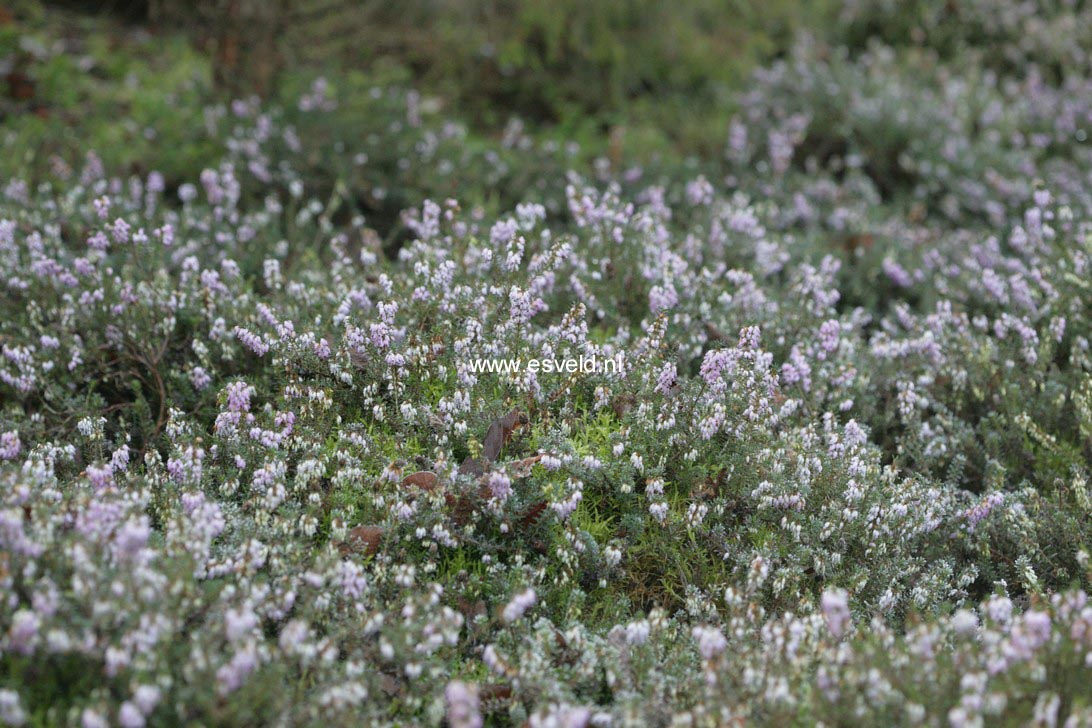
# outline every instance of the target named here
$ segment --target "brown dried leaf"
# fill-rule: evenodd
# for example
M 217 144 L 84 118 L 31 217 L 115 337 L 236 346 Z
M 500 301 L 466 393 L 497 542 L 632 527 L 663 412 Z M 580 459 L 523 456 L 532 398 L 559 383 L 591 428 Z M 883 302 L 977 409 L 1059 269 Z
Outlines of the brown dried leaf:
M 434 491 L 439 485 L 440 481 L 438 476 L 435 472 L 427 471 L 419 471 L 406 476 L 401 482 L 403 488 L 415 487 L 430 493 Z
M 517 410 L 513 410 L 504 416 L 495 420 L 490 426 L 487 432 L 483 447 L 482 458 L 490 462 L 495 461 L 499 456 L 502 449 L 511 439 L 514 433 L 529 422 L 527 416 Z
M 711 323 L 706 321 L 703 325 L 708 340 L 713 341 L 729 341 L 729 336 L 718 327 Z
M 458 473 L 461 475 L 468 475 L 476 477 L 481 476 L 484 472 L 484 468 L 482 462 L 475 458 L 467 457 L 460 466 Z
M 611 404 L 613 410 L 616 417 L 620 419 L 624 417 L 627 412 L 636 404 L 636 397 L 630 393 L 622 393 L 614 398 Z
M 378 550 L 384 531 L 382 527 L 371 525 L 361 525 L 350 530 L 347 538 L 338 549 L 344 554 L 349 553 L 362 553 L 369 556 L 375 554 Z
M 874 236 L 869 233 L 858 233 L 847 236 L 843 242 L 843 247 L 846 252 L 852 253 L 860 249 L 866 251 L 870 250 L 873 246 L 874 242 Z
M 455 525 L 460 528 L 466 525 L 469 521 L 474 509 L 474 505 L 470 497 L 465 494 L 444 493 L 446 507 L 450 510 L 452 519 Z
M 16 70 L 7 74 L 6 79 L 8 86 L 8 96 L 12 99 L 18 101 L 26 101 L 32 99 L 36 96 L 36 84 L 28 75 L 20 71 Z
M 386 695 L 394 697 L 399 697 L 404 695 L 404 690 L 401 682 L 396 677 L 383 672 L 380 676 L 380 688 Z
M 532 527 L 539 522 L 547 509 L 548 505 L 544 500 L 530 505 L 521 518 L 520 525 L 524 529 Z
M 467 624 L 471 624 L 477 616 L 486 615 L 486 605 L 484 600 L 480 599 L 473 601 L 463 596 L 459 596 L 456 601 L 457 610 L 465 617 Z
M 524 478 L 529 476 L 534 464 L 541 460 L 543 455 L 539 454 L 528 458 L 508 464 L 507 471 L 510 477 L 515 478 Z
M 479 690 L 479 699 L 487 711 L 495 710 L 511 700 L 513 692 L 511 687 L 507 685 L 494 683 L 482 685 Z

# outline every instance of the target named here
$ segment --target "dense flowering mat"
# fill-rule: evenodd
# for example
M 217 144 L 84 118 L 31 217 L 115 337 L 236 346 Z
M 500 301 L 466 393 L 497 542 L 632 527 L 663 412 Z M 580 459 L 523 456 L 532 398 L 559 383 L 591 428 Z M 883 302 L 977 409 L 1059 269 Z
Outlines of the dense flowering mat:
M 357 139 L 332 140 L 314 132 L 351 102 L 320 82 L 292 109 L 241 102 L 207 111 L 205 133 L 223 147 L 222 163 L 191 181 L 105 170 L 92 153 L 75 169 L 58 159 L 49 179 L 7 181 L 0 206 L 0 723 L 104 725 L 529 725 L 1092 724 L 1092 494 L 1092 150 L 1092 78 L 1078 31 L 1087 9 L 1041 29 L 1013 8 L 978 19 L 1001 55 L 970 60 L 878 45 L 858 56 L 809 47 L 758 74 L 726 128 L 725 159 L 642 168 L 602 162 L 592 173 L 564 172 L 570 150 L 536 142 L 515 126 L 493 149 L 464 145 L 461 127 L 422 110 L 417 95 L 382 88 L 369 95 L 377 127 Z M 386 196 L 392 171 L 374 172 L 385 153 L 420 201 L 381 231 L 365 208 Z M 341 184 L 312 184 L 314 167 L 337 169 Z

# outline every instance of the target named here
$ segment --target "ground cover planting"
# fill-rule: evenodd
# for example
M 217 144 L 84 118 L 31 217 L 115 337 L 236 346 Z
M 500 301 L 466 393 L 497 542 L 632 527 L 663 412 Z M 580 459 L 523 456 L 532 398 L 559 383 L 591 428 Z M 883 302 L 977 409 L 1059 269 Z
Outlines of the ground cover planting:
M 1087 39 L 1092 7 L 1083 2 L 962 2 L 955 11 L 927 2 L 839 4 L 823 34 L 804 33 L 742 80 L 724 112 L 717 154 L 604 154 L 519 121 L 485 134 L 417 89 L 356 74 L 307 77 L 271 100 L 207 98 L 173 75 L 171 91 L 137 104 L 147 163 L 135 165 L 53 131 L 54 118 L 6 118 L 0 217 L 0 724 L 108 726 L 234 725 L 663 726 L 781 725 L 1092 726 L 1092 145 L 1092 66 Z M 51 46 L 31 50 L 45 69 L 80 63 Z M 162 169 L 184 136 L 200 140 Z

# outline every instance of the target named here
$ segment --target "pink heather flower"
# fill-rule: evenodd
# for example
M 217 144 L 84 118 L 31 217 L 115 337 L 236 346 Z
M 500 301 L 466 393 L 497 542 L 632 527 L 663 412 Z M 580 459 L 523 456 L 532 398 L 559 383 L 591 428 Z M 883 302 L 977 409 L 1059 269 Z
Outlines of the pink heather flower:
M 488 484 L 493 497 L 502 502 L 506 501 L 512 492 L 511 481 L 503 472 L 494 471 L 490 475 Z
M 264 342 L 260 336 L 242 327 L 237 326 L 233 329 L 236 338 L 248 349 L 259 356 L 265 355 L 269 351 L 269 346 Z
M 168 459 L 167 468 L 168 472 L 176 482 L 182 483 L 187 482 L 198 483 L 202 475 L 202 462 L 205 454 L 203 449 L 187 446 L 179 456 Z
M 124 728 L 144 728 L 146 723 L 144 715 L 141 712 L 133 703 L 126 701 L 121 705 L 118 715 L 118 724 Z
M 1037 648 L 1043 645 L 1049 640 L 1051 633 L 1051 618 L 1046 612 L 1035 610 L 1026 612 L 1023 616 L 1023 626 L 1030 639 L 1032 646 Z
M 827 352 L 832 352 L 838 348 L 840 334 L 841 328 L 838 322 L 834 320 L 828 320 L 821 325 L 819 330 L 820 344 L 821 348 Z
M 93 206 L 97 215 L 100 220 L 104 220 L 108 217 L 111 206 L 111 199 L 107 196 L 104 195 L 92 201 Z
M 298 619 L 294 619 L 284 626 L 278 639 L 278 643 L 282 651 L 289 654 L 304 654 L 307 650 L 307 644 L 312 638 L 311 629 L 305 621 Z
M 708 386 L 714 386 L 718 383 L 724 372 L 729 371 L 735 364 L 735 358 L 729 350 L 725 349 L 718 349 L 707 352 L 703 359 L 699 373 Z
M 568 519 L 577 508 L 582 499 L 583 495 L 581 490 L 577 489 L 572 492 L 568 498 L 562 501 L 550 503 L 550 506 L 557 514 L 560 519 L 564 520 Z
M 97 465 L 90 465 L 85 469 L 88 479 L 93 487 L 98 491 L 102 490 L 109 486 L 113 481 L 113 475 L 111 466 L 105 465 L 101 466 Z
M 656 314 L 662 311 L 673 309 L 679 304 L 679 298 L 675 289 L 672 285 L 668 284 L 664 286 L 655 286 L 650 289 L 649 296 L 649 306 L 652 314 Z
M 111 231 L 115 241 L 118 243 L 125 243 L 129 241 L 131 227 L 127 222 L 120 218 L 117 218 L 113 224 Z
M 517 221 L 513 219 L 508 219 L 495 222 L 490 229 L 490 242 L 497 247 L 510 242 L 518 233 L 519 227 Z
M 1067 322 L 1065 316 L 1058 316 L 1051 319 L 1050 324 L 1050 331 L 1052 336 L 1056 342 L 1060 343 L 1064 336 Z
M 252 645 L 249 645 L 234 655 L 230 662 L 219 668 L 217 672 L 217 680 L 221 695 L 227 695 L 239 689 L 250 675 L 256 668 L 258 664 L 257 656 Z
M 225 633 L 229 642 L 237 642 L 251 634 L 258 625 L 259 621 L 257 615 L 250 609 L 244 606 L 237 609 L 229 609 L 224 613 Z
M 882 268 L 887 277 L 897 286 L 907 288 L 913 284 L 913 280 L 909 273 L 901 266 L 897 262 L 890 258 L 885 258 L 882 264 Z
M 0 459 L 7 460 L 11 460 L 17 457 L 20 453 L 22 449 L 22 444 L 17 431 L 12 430 L 0 434 Z
M 359 599 L 364 593 L 367 587 L 367 578 L 362 567 L 354 562 L 344 561 L 338 565 L 338 577 L 341 589 L 346 598 L 353 600 Z
M 655 391 L 661 394 L 667 394 L 677 381 L 677 371 L 674 362 L 668 362 L 661 370 L 658 376 Z
M 502 616 L 505 622 L 510 623 L 514 622 L 520 618 L 536 602 L 537 596 L 533 588 L 528 588 L 514 596 L 510 602 L 505 606 Z
M 782 366 L 781 381 L 786 384 L 798 384 L 805 392 L 810 391 L 812 381 L 811 377 L 812 371 L 810 364 L 796 345 L 790 351 L 789 360 Z
M 841 637 L 850 623 L 850 613 L 848 605 L 848 592 L 839 588 L 827 588 L 821 596 L 821 610 L 828 629 L 834 637 Z
M 12 690 L 6 689 L 0 689 L 0 724 L 16 727 L 22 726 L 26 724 L 27 717 L 20 700 L 19 694 Z
M 255 391 L 253 387 L 242 381 L 231 382 L 227 387 L 227 407 L 230 412 L 244 413 L 249 411 L 251 405 L 250 400 Z
M 483 721 L 480 712 L 480 704 L 477 686 L 459 681 L 452 681 L 445 689 L 446 716 L 447 722 L 452 728 L 481 728 Z
M 140 518 L 127 521 L 116 533 L 114 545 L 114 550 L 118 559 L 122 561 L 137 561 L 145 548 L 151 535 L 151 529 L 147 516 L 141 516 Z
M 370 324 L 369 331 L 369 339 L 373 347 L 379 350 L 387 348 L 391 344 L 390 328 L 387 323 L 381 322 Z
M 11 650 L 23 655 L 29 655 L 34 651 L 38 638 L 41 622 L 39 616 L 33 611 L 26 609 L 21 609 L 14 613 L 8 635 L 8 645 Z
M 626 624 L 624 631 L 626 643 L 632 646 L 644 644 L 648 639 L 651 633 L 651 626 L 648 620 L 643 619 Z
M 197 366 L 192 369 L 189 375 L 190 381 L 196 390 L 201 391 L 208 387 L 211 382 L 211 377 L 203 367 Z
M 1013 608 L 1013 603 L 1008 597 L 1002 596 L 993 596 L 984 605 L 986 613 L 990 620 L 1003 624 L 1007 623 L 1011 619 Z
M 164 247 L 171 247 L 174 240 L 174 231 L 172 226 L 168 223 L 153 231 L 153 236 L 159 240 Z
M 995 492 L 990 494 L 980 503 L 966 510 L 963 514 L 967 521 L 967 530 L 973 532 L 980 521 L 988 517 L 992 510 L 1004 502 L 1004 493 Z
M 518 286 L 512 286 L 509 293 L 509 309 L 510 317 L 515 324 L 525 324 L 530 321 L 535 312 L 533 307 L 531 293 L 520 290 Z
M 90 249 L 102 252 L 107 250 L 110 246 L 110 242 L 107 236 L 101 231 L 97 231 L 87 239 L 87 245 Z
M 693 206 L 706 206 L 712 204 L 714 197 L 714 189 L 704 175 L 702 175 L 686 184 L 686 195 L 688 203 Z
M 129 447 L 123 443 L 114 453 L 111 458 L 110 469 L 115 472 L 123 472 L 127 470 L 129 464 L 130 452 Z

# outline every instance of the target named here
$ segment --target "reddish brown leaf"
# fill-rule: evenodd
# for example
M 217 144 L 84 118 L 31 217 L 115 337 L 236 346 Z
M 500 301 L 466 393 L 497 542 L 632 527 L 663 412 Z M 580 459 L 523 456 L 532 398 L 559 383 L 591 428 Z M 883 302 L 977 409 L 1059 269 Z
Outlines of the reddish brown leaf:
M 539 522 L 547 509 L 548 505 L 544 500 L 531 505 L 524 513 L 520 521 L 521 528 L 528 528 L 532 527 Z
M 438 487 L 440 482 L 437 474 L 431 471 L 418 471 L 407 476 L 401 481 L 401 485 L 405 488 L 415 487 L 430 493 Z
M 860 249 L 866 251 L 870 250 L 873 246 L 874 242 L 874 235 L 867 233 L 850 234 L 843 242 L 843 246 L 846 252 L 852 253 Z
M 475 458 L 467 457 L 461 464 L 458 472 L 462 475 L 481 476 L 484 472 L 484 468 L 481 461 Z
M 452 520 L 456 526 L 461 528 L 466 525 L 469 521 L 474 509 L 474 504 L 470 497 L 466 494 L 459 494 L 445 493 L 445 502 L 447 507 L 451 513 Z
M 620 419 L 624 417 L 627 412 L 636 404 L 636 397 L 630 393 L 624 393 L 615 397 L 611 405 L 616 417 Z
M 495 710 L 512 698 L 512 689 L 510 686 L 501 684 L 486 684 L 479 687 L 479 698 L 486 710 Z
M 339 549 L 342 553 L 362 553 L 366 555 L 374 555 L 378 550 L 384 531 L 380 526 L 362 525 L 354 528 L 349 531 L 347 540 L 342 543 Z
M 498 458 L 502 449 L 511 439 L 514 433 L 529 422 L 527 416 L 517 410 L 513 410 L 504 416 L 495 420 L 490 426 L 487 432 L 483 447 L 482 458 L 491 462 Z
M 708 476 L 702 481 L 695 483 L 691 491 L 691 496 L 696 499 L 705 500 L 712 500 L 719 494 L 725 482 L 727 475 L 726 469 L 722 469 L 714 476 Z
M 540 454 L 513 463 L 509 463 L 507 467 L 507 471 L 510 477 L 517 478 L 524 478 L 530 475 L 533 465 L 541 460 L 542 455 Z
M 464 617 L 468 624 L 472 623 L 476 617 L 486 614 L 487 609 L 484 600 L 480 599 L 472 601 L 463 596 L 459 596 L 456 601 L 456 606 L 458 610 Z
M 728 341 L 729 339 L 728 335 L 712 323 L 704 321 L 703 326 L 708 339 L 711 341 Z
M 7 75 L 8 93 L 9 97 L 17 101 L 25 101 L 36 97 L 36 84 L 29 76 L 19 71 L 12 71 Z

